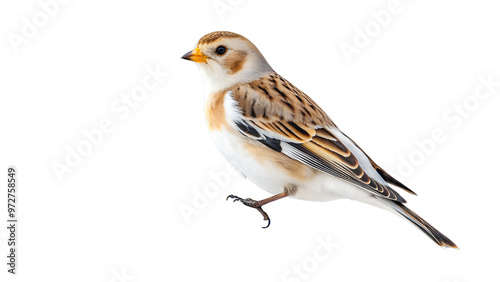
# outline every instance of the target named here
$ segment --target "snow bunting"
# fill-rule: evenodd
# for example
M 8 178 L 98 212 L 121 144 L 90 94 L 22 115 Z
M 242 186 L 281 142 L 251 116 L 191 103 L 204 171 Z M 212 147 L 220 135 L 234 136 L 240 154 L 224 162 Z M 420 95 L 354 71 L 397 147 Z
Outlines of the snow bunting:
M 458 248 L 453 242 L 404 205 L 405 199 L 391 187 L 397 187 L 414 195 L 415 193 L 390 175 L 373 161 L 354 141 L 340 131 L 324 111 L 308 96 L 274 71 L 254 44 L 239 34 L 223 31 L 209 33 L 198 41 L 195 49 L 181 57 L 197 63 L 206 83 L 207 92 L 206 107 L 206 118 L 211 135 L 218 149 L 233 166 L 254 183 L 274 195 L 264 200 L 256 201 L 249 198 L 244 199 L 233 195 L 227 197 L 258 210 L 270 224 L 269 215 L 262 209 L 264 205 L 285 197 L 315 201 L 327 201 L 344 198 L 355 200 L 392 211 L 411 221 L 440 246 Z

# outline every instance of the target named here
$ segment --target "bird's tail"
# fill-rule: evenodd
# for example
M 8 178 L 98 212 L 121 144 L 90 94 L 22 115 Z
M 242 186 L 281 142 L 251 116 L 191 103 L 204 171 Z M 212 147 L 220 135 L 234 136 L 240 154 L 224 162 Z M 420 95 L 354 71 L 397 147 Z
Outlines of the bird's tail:
M 377 199 L 381 200 L 392 208 L 398 213 L 415 224 L 418 227 L 427 235 L 440 246 L 458 249 L 457 245 L 453 242 L 447 237 L 432 226 L 422 218 L 403 204 L 402 203 L 379 198 Z

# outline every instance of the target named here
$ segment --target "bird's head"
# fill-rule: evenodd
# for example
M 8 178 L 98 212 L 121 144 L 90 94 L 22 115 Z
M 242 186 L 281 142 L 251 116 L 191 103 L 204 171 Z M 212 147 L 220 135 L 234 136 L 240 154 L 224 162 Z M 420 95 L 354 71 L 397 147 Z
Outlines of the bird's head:
M 182 58 L 196 62 L 199 67 L 208 87 L 208 91 L 212 92 L 224 90 L 237 84 L 251 82 L 269 73 L 272 69 L 263 56 L 254 44 L 244 37 L 235 33 L 224 31 L 216 31 L 208 34 L 202 37 L 198 42 L 195 49 L 185 54 Z

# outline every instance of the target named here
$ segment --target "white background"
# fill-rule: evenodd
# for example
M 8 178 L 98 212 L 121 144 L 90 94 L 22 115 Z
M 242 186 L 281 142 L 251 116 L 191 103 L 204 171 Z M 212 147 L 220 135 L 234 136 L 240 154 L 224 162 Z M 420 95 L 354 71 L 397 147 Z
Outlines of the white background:
M 499 244 L 498 171 L 499 145 L 500 87 L 496 86 L 489 97 L 479 100 L 473 96 L 482 76 L 500 82 L 499 4 L 495 1 L 400 1 L 398 10 L 381 30 L 373 29 L 370 41 L 347 60 L 340 47 L 342 42 L 355 46 L 356 28 L 364 30 L 391 1 L 200 1 L 71 1 L 60 5 L 47 22 L 18 46 L 10 42 L 14 34 L 22 37 L 25 16 L 30 22 L 43 11 L 38 1 L 3 1 L 0 5 L 0 140 L 1 226 L 6 226 L 6 169 L 13 164 L 18 170 L 18 275 L 7 274 L 7 229 L 0 228 L 0 281 L 411 281 L 497 281 Z M 383 167 L 419 194 L 418 198 L 401 192 L 414 210 L 457 243 L 461 250 L 443 250 L 406 221 L 382 210 L 351 201 L 320 203 L 284 199 L 265 207 L 273 221 L 270 228 L 263 231 L 260 213 L 224 199 L 229 194 L 260 199 L 270 195 L 251 183 L 226 172 L 226 163 L 210 141 L 203 114 L 203 81 L 194 63 L 179 59 L 206 33 L 217 30 L 230 30 L 246 36 L 256 44 L 275 70 L 317 101 L 343 131 L 352 138 Z M 93 131 L 106 119 L 113 121 L 113 129 L 59 181 L 52 164 L 65 164 L 68 150 L 87 140 L 82 131 Z M 128 96 L 148 75 L 147 67 L 170 73 L 125 117 L 111 108 L 122 95 Z M 428 147 L 426 156 L 415 143 L 432 137 L 435 130 L 441 130 L 445 140 Z M 405 174 L 400 165 L 413 157 L 414 171 Z M 466 100 L 468 104 L 463 118 L 452 110 Z M 335 242 L 334 252 L 326 253 L 319 241 Z M 213 3 L 228 8 L 217 13 Z M 182 215 L 190 206 L 197 214 Z M 448 114 L 454 121 L 442 118 Z

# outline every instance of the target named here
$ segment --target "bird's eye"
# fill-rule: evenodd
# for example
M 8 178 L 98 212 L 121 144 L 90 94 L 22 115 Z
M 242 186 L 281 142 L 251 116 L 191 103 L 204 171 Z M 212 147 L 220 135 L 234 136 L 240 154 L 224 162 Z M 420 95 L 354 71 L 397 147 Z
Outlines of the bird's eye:
M 221 55 L 225 54 L 227 50 L 226 47 L 221 45 L 222 46 L 218 46 L 215 51 L 217 55 Z

